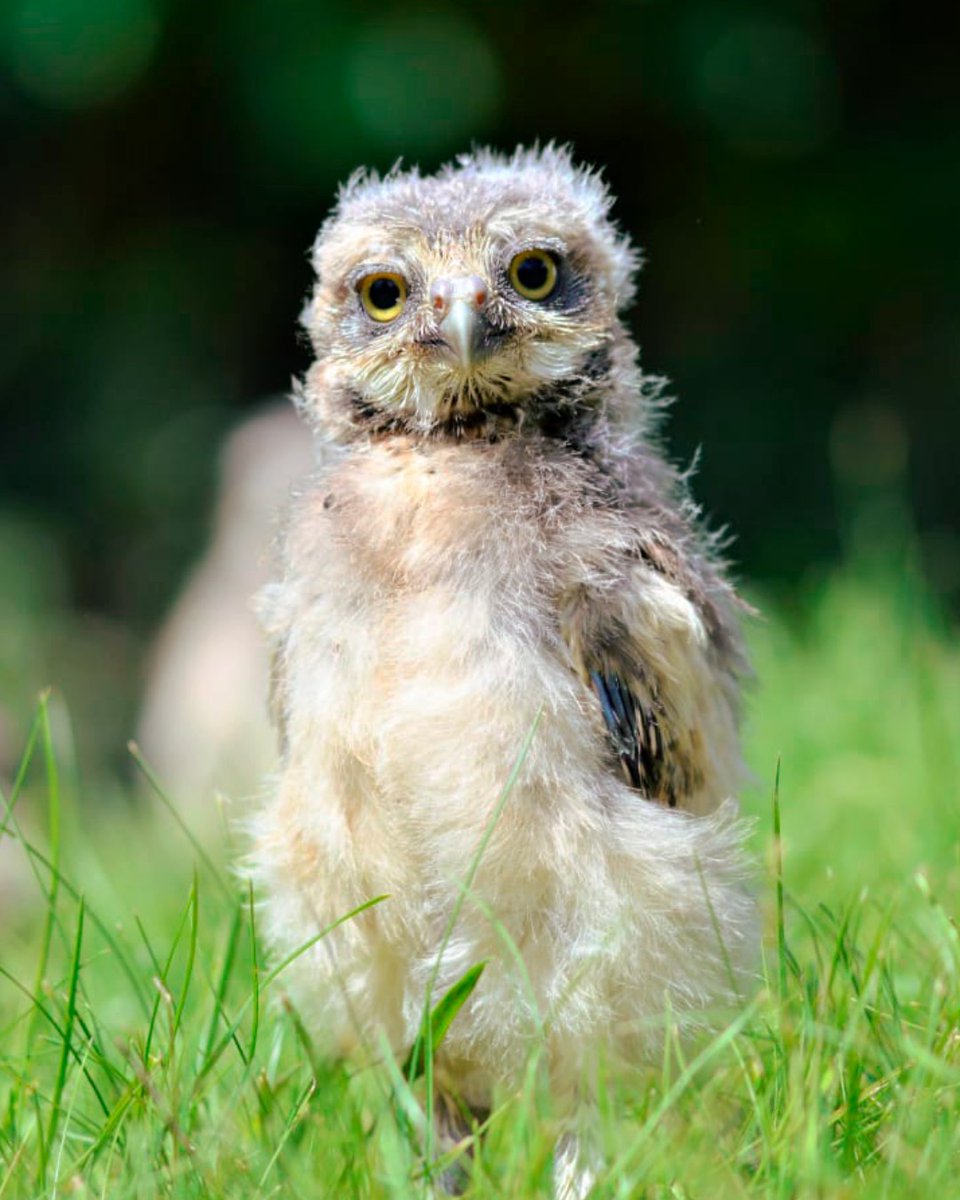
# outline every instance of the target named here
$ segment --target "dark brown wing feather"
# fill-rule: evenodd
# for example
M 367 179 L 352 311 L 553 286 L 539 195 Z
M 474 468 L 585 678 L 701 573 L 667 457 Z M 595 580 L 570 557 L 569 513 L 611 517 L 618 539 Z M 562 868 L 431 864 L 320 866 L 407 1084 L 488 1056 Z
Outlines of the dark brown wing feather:
M 589 670 L 590 681 L 598 699 L 607 729 L 626 781 L 649 798 L 665 803 L 671 807 L 676 806 L 676 797 L 670 785 L 665 756 L 665 744 L 654 704 L 641 704 L 627 683 L 615 672 Z

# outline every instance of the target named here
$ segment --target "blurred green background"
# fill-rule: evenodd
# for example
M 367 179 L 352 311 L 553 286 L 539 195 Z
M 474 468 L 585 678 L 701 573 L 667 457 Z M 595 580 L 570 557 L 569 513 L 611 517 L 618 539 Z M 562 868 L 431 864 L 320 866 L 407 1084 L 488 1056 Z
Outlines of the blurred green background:
M 736 531 L 733 556 L 752 585 L 790 609 L 836 562 L 867 554 L 923 578 L 942 608 L 960 597 L 958 212 L 960 208 L 960 84 L 957 17 L 885 2 L 600 0 L 565 11 L 544 2 L 375 5 L 279 0 L 4 0 L 0 8 L 0 115 L 5 145 L 0 256 L 5 328 L 0 348 L 0 693 L 8 762 L 38 686 L 77 680 L 68 699 L 95 761 L 120 759 L 133 722 L 143 646 L 200 550 L 209 525 L 218 447 L 227 428 L 307 364 L 296 316 L 310 282 L 306 251 L 340 181 L 360 163 L 386 168 L 399 156 L 428 170 L 475 142 L 572 141 L 579 158 L 603 165 L 618 200 L 617 215 L 648 255 L 633 322 L 648 371 L 669 376 L 678 399 L 669 427 L 671 453 L 686 463 L 704 446 L 695 491 L 711 519 Z

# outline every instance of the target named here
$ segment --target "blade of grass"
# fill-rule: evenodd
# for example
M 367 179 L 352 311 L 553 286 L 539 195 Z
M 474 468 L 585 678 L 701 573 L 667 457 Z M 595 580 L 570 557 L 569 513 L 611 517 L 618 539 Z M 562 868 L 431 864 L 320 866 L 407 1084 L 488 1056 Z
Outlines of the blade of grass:
M 756 1000 L 742 1012 L 681 1070 L 674 1081 L 644 1122 L 630 1146 L 609 1165 L 598 1182 L 612 1184 L 623 1179 L 630 1162 L 686 1088 L 703 1068 L 719 1056 L 726 1047 L 730 1045 L 753 1018 L 757 1005 Z
M 46 976 L 56 919 L 60 877 L 60 803 L 59 782 L 53 750 L 48 708 L 48 693 L 41 698 L 39 709 L 41 739 L 47 786 L 47 816 L 50 851 L 50 883 L 40 942 L 40 948 L 34 981 L 34 993 L 40 996 Z M 25 1060 L 30 1060 L 37 1019 L 32 1017 L 27 1026 Z
M 192 893 L 193 901 L 190 911 L 190 924 L 187 959 L 179 997 L 174 1013 L 171 1031 L 171 1044 L 180 1028 L 187 999 L 192 980 L 198 942 L 199 926 L 199 881 L 195 869 L 192 884 Z
M 81 958 L 84 918 L 84 904 L 81 898 L 78 914 L 76 937 L 71 965 L 66 1017 L 61 1050 L 57 1071 L 46 1138 L 46 1148 L 48 1152 L 55 1140 L 61 1113 L 61 1104 L 71 1052 Z M 41 1184 L 45 1184 L 48 1164 L 45 1155 L 40 1162 L 40 1176 Z
M 448 990 L 433 1009 L 423 1015 L 424 1024 L 429 1023 L 430 1029 L 422 1028 L 402 1068 L 402 1072 L 411 1084 L 425 1072 L 425 1049 L 428 1044 L 435 1050 L 440 1046 L 454 1019 L 474 990 L 486 966 L 486 962 L 481 962 L 470 967 Z
M 252 1062 L 256 1051 L 259 1031 L 260 1011 L 260 972 L 258 958 L 253 884 L 251 879 L 248 883 L 248 907 L 252 985 L 251 996 L 252 1010 L 251 1030 L 247 1056 L 247 1061 Z
M 227 989 L 235 957 L 241 925 L 246 906 L 242 901 L 235 906 L 230 926 L 222 965 L 214 993 L 214 1006 L 202 1054 L 203 1062 L 207 1060 L 212 1052 L 218 1028 L 221 1020 L 229 1026 L 230 1022 L 224 1010 Z M 237 1042 L 237 1049 L 245 1065 L 247 1060 L 243 1050 Z
M 31 1005 L 52 1028 L 56 1033 L 61 1044 L 65 1044 L 65 1030 L 38 997 L 22 984 L 7 970 L 0 963 L 0 976 L 6 979 L 29 1000 Z M 110 1111 L 109 1107 L 95 1081 L 88 1071 L 84 1070 L 85 1076 L 105 1116 Z M 70 1050 L 75 1062 L 80 1066 L 80 1059 L 78 1053 L 74 1050 Z M 25 1073 L 27 1064 L 24 1060 L 20 1070 Z
M 149 784 L 151 789 L 172 817 L 178 827 L 190 843 L 199 859 L 205 866 L 229 901 L 234 900 L 234 894 L 200 841 L 180 814 L 176 806 L 167 794 L 157 775 L 145 760 L 136 742 L 130 741 L 128 745 L 128 751 Z
M 781 825 L 780 787 L 781 771 L 781 760 L 778 756 L 772 800 L 773 806 L 773 823 L 776 887 L 776 907 L 778 962 L 778 981 L 781 1004 L 785 1001 L 787 993 L 787 947 L 785 929 L 784 904 L 784 882 Z
M 415 1152 L 419 1152 L 420 1146 L 419 1134 L 425 1131 L 425 1116 L 414 1094 L 410 1081 L 401 1069 L 385 1032 L 381 1028 L 378 1032 L 378 1053 L 376 1060 L 386 1073 L 388 1078 L 390 1107 L 392 1115 L 402 1136 Z
M 294 961 L 334 930 L 347 921 L 389 898 L 389 894 L 382 894 L 355 907 L 318 932 L 288 955 L 260 980 L 240 1009 L 236 1017 L 198 1074 L 194 1086 L 195 1092 L 203 1079 L 208 1076 L 213 1066 L 233 1039 L 247 1010 L 255 1000 L 258 1004 L 262 994 Z
M 18 1170 L 20 1163 L 20 1159 L 24 1156 L 27 1146 L 27 1141 L 21 1141 L 12 1155 L 3 1179 L 0 1183 L 0 1199 L 4 1195 L 8 1186 L 13 1179 L 21 1176 Z
M 106 923 L 88 903 L 86 909 L 87 918 L 96 928 L 114 955 L 118 964 L 130 983 L 143 1009 L 145 1016 L 150 1010 L 150 1005 L 134 965 Z M 52 871 L 53 863 L 34 844 L 21 835 L 18 839 L 30 858 L 35 860 Z M 59 885 L 72 899 L 79 903 L 82 893 L 61 870 L 59 874 Z
M 316 1080 L 312 1078 L 299 1097 L 288 1115 L 282 1135 L 258 1182 L 258 1191 L 263 1189 L 269 1176 L 292 1133 L 303 1109 L 316 1090 Z
M 73 1164 L 70 1173 L 71 1177 L 81 1171 L 88 1162 L 92 1160 L 111 1138 L 115 1142 L 119 1135 L 123 1121 L 138 1097 L 140 1086 L 138 1082 L 129 1084 L 127 1090 L 114 1107 L 106 1116 L 106 1120 L 100 1127 L 94 1140 Z
M 713 933 L 720 951 L 732 996 L 742 999 L 742 993 L 713 903 L 699 856 L 695 856 L 695 865 L 702 893 L 707 906 Z
M 272 983 L 295 961 L 311 948 L 341 925 L 389 898 L 389 894 L 385 893 L 366 901 L 352 909 L 326 926 L 299 946 L 268 972 L 261 985 L 261 990 L 265 990 Z
M 80 1089 L 79 1085 L 82 1075 L 78 1073 L 74 1082 L 70 1102 L 65 1114 L 63 1130 L 60 1136 L 56 1161 L 54 1165 L 53 1178 L 51 1186 L 51 1196 L 55 1198 L 60 1180 L 64 1154 L 68 1133 L 76 1115 L 76 1107 Z M 85 1065 L 87 1055 L 85 1051 L 83 1063 Z M 51 1140 L 48 1136 L 48 1146 Z
M 162 969 L 154 951 L 143 923 L 139 915 L 134 913 L 134 920 L 145 949 L 150 960 L 153 973 L 159 978 L 162 974 Z
M 0 827 L 0 837 L 5 835 L 24 784 L 29 767 L 33 759 L 42 722 L 40 704 L 38 703 L 12 785 L 9 799 L 4 798 L 0 790 L 0 796 L 4 809 L 4 817 Z M 41 696 L 41 702 L 49 694 L 45 691 Z
M 189 920 L 192 926 L 196 926 L 196 874 L 194 878 L 185 908 L 173 938 L 164 967 L 157 971 L 157 981 L 169 993 L 168 979 L 179 944 Z M 150 1011 L 148 1026 L 143 1053 L 144 1061 L 149 1062 L 150 1052 L 163 994 L 158 990 Z
M 512 960 L 523 988 L 526 1001 L 536 1029 L 537 1040 L 542 1043 L 546 1035 L 547 1020 L 540 1011 L 538 1000 L 525 960 L 515 940 L 510 934 L 502 920 L 498 918 L 486 900 L 475 892 L 469 892 L 467 898 L 484 916 L 497 936 L 506 953 Z

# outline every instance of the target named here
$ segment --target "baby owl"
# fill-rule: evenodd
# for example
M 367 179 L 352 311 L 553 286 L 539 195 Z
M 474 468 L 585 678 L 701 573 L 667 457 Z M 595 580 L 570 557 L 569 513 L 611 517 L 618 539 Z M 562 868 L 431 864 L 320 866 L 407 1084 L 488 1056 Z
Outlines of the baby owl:
M 745 669 L 735 593 L 723 575 L 677 473 L 651 442 L 658 406 L 621 313 L 631 300 L 638 256 L 608 216 L 611 200 L 599 176 L 553 146 L 511 155 L 475 152 L 427 179 L 414 170 L 352 177 L 314 244 L 315 289 L 302 317 L 317 356 L 296 396 L 317 437 L 319 468 L 295 504 L 283 542 L 280 578 L 263 592 L 260 608 L 274 654 L 272 704 L 282 743 L 280 775 L 255 820 L 255 866 L 265 903 L 266 936 L 282 955 L 375 895 L 388 898 L 338 927 L 292 965 L 294 994 L 335 1052 L 388 1040 L 401 1059 L 417 1036 L 428 990 L 438 999 L 475 963 L 488 965 L 435 1055 L 440 1133 L 448 1142 L 491 1106 L 494 1088 L 516 1084 L 539 1038 L 556 1106 L 570 1121 L 556 1157 L 557 1192 L 581 1196 L 589 1186 L 588 1156 L 575 1144 L 598 1054 L 638 1064 L 658 1052 L 667 1014 L 684 1029 L 704 1022 L 707 1010 L 734 1000 L 752 959 L 755 926 L 734 796 L 742 775 L 738 736 L 739 682 Z

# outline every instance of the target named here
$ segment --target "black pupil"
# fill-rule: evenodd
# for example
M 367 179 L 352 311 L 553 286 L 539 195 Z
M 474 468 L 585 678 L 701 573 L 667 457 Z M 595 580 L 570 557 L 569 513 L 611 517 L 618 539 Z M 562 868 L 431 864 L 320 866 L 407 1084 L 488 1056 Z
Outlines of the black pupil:
M 368 293 L 369 299 L 374 308 L 381 310 L 388 310 L 394 307 L 400 299 L 400 288 L 397 282 L 388 278 L 378 278 L 371 282 Z
M 530 256 L 521 260 L 516 269 L 516 275 L 519 282 L 526 290 L 537 291 L 545 285 L 548 279 L 548 265 L 540 256 Z

